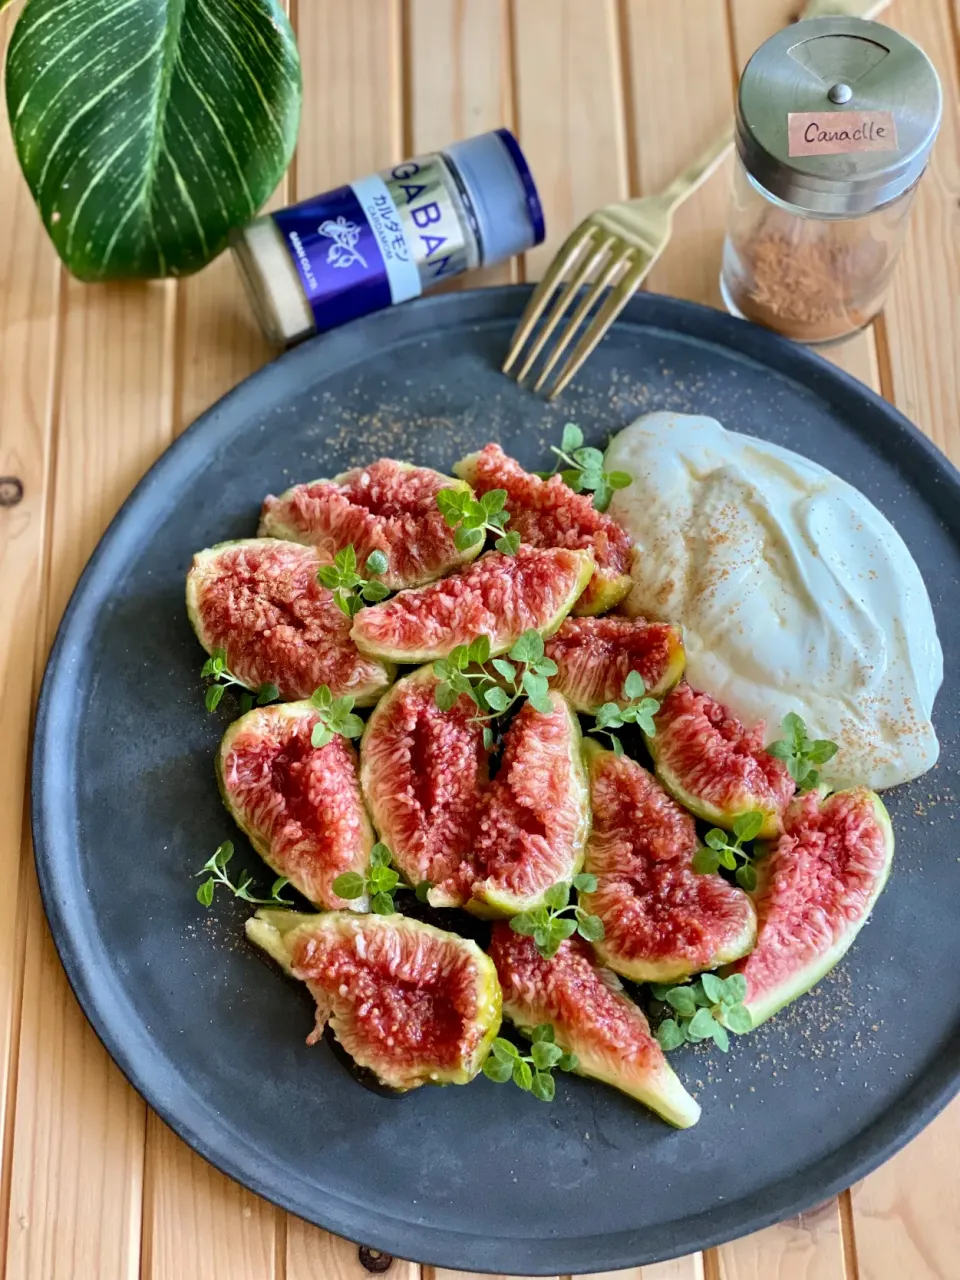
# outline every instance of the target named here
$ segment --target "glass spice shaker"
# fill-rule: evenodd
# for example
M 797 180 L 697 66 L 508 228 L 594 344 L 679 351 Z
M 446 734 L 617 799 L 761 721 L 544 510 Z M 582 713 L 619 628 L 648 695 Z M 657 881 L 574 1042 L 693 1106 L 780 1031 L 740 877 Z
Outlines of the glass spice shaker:
M 807 20 L 782 30 L 760 47 L 746 66 L 739 87 L 736 128 L 737 157 L 721 274 L 721 289 L 728 311 L 809 344 L 833 342 L 860 330 L 879 312 L 904 238 L 910 207 L 941 122 L 942 98 L 939 80 L 930 59 L 911 40 L 878 23 L 852 18 L 826 17 Z
M 254 309 L 268 339 L 286 345 L 419 295 L 424 289 L 469 269 L 501 261 L 541 243 L 546 229 L 536 185 L 519 145 L 510 130 L 500 129 L 453 144 L 440 152 L 419 157 L 252 221 L 233 236 L 231 248 Z

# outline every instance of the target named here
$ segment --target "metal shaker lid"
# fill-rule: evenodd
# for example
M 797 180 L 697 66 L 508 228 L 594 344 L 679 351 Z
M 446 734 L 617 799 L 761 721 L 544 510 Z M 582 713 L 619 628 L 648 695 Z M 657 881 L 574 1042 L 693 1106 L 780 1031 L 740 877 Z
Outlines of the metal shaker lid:
M 909 39 L 880 23 L 845 17 L 823 17 L 800 22 L 778 32 L 757 50 L 742 73 L 737 103 L 737 148 L 746 170 L 772 195 L 809 213 L 837 217 L 860 215 L 892 201 L 914 184 L 926 166 L 942 115 L 942 92 L 937 74 L 927 55 Z

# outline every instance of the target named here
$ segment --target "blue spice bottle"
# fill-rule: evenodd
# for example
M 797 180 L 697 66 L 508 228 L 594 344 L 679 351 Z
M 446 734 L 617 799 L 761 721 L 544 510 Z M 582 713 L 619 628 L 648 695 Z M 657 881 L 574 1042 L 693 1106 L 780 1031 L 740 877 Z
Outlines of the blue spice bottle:
M 510 130 L 500 129 L 452 145 L 441 152 L 402 162 L 393 167 L 253 221 L 233 237 L 233 253 L 260 323 L 270 340 L 286 345 L 411 298 L 438 283 L 473 268 L 499 262 L 542 242 L 546 230 L 536 185 L 519 145 Z

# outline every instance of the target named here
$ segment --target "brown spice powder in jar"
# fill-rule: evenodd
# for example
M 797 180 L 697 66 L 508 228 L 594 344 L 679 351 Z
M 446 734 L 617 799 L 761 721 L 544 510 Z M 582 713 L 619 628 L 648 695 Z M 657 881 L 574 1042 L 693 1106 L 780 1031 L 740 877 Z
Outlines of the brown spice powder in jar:
M 744 317 L 793 338 L 808 342 L 823 342 L 849 335 L 865 326 L 880 311 L 895 259 L 884 242 L 867 233 L 857 222 L 797 219 L 772 209 L 737 246 L 741 267 L 732 299 Z

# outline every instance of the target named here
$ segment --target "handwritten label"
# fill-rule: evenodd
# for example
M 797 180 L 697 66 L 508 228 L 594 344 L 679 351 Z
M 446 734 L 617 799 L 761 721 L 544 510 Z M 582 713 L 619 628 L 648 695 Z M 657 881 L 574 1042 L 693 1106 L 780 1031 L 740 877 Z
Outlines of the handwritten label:
M 839 154 L 866 151 L 893 151 L 898 149 L 896 126 L 891 113 L 880 111 L 861 112 L 857 111 L 841 112 L 792 112 L 788 116 L 788 155 L 796 156 Z

